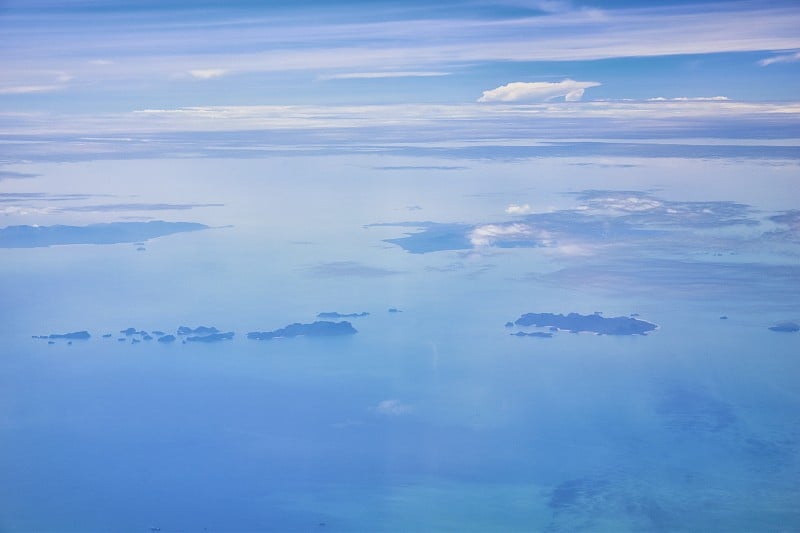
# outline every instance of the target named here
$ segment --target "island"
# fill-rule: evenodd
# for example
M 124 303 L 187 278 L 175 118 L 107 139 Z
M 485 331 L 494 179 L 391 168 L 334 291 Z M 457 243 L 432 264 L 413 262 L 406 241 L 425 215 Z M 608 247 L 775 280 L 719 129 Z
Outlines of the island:
M 98 223 L 85 226 L 68 226 L 64 225 L 42 226 L 23 225 L 0 228 L 0 248 L 22 248 L 45 247 L 56 245 L 87 244 L 94 244 L 98 245 L 140 242 L 155 238 L 180 233 L 209 229 L 205 224 L 186 222 L 170 222 L 155 220 L 144 222 L 124 222 Z
M 234 337 L 234 332 L 230 332 L 222 333 L 216 332 L 218 333 L 210 333 L 206 335 L 193 336 L 186 338 L 186 341 L 191 342 L 197 342 L 210 343 L 217 342 L 225 340 L 230 340 Z
M 554 333 L 542 332 L 527 332 L 519 331 L 510 335 L 519 337 L 523 337 L 527 336 L 529 337 L 548 338 L 552 338 Z
M 152 335 L 143 330 L 138 330 L 132 326 L 120 331 L 121 335 L 117 337 L 117 342 L 128 342 L 132 344 L 155 340 L 159 343 L 166 344 L 179 340 L 183 343 L 212 343 L 234 339 L 234 331 L 222 332 L 215 327 L 207 326 L 200 326 L 196 327 L 180 326 L 175 334 L 166 334 L 162 331 L 153 330 Z M 322 320 L 311 323 L 294 323 L 282 328 L 273 331 L 257 332 L 251 332 L 247 334 L 248 339 L 263 340 L 279 338 L 287 338 L 300 336 L 319 337 L 354 335 L 357 331 L 349 321 L 330 321 Z M 91 339 L 89 331 L 77 331 L 68 333 L 43 335 L 32 335 L 32 338 L 47 340 L 51 345 L 58 339 L 79 340 Z M 331 316 L 362 317 L 370 314 L 366 312 L 345 314 L 336 312 L 320 313 L 319 316 Z M 113 334 L 107 333 L 102 335 L 103 338 L 111 338 Z
M 189 327 L 184 326 L 180 326 L 177 330 L 177 335 L 205 335 L 212 334 L 221 332 L 217 328 L 213 327 L 200 326 L 193 329 Z
M 396 308 L 389 308 L 388 311 L 390 313 L 398 313 L 402 312 L 402 311 Z
M 344 314 L 337 312 L 322 312 L 317 314 L 317 318 L 337 319 L 346 318 L 356 318 L 369 316 L 369 312 L 354 313 Z
M 552 330 L 563 330 L 575 333 L 584 332 L 589 332 L 601 335 L 645 335 L 650 331 L 654 330 L 659 326 L 645 321 L 630 317 L 605 317 L 599 314 L 583 315 L 576 313 L 569 313 L 568 315 L 548 313 L 528 313 L 523 315 L 513 323 L 518 326 L 548 327 Z
M 133 327 L 129 327 L 124 330 L 122 330 L 119 332 L 127 336 L 138 335 L 145 335 L 148 333 L 142 330 L 137 330 Z
M 77 331 L 79 332 L 74 332 L 62 334 L 51 334 L 45 338 L 54 339 L 88 339 L 92 336 L 86 331 Z
M 772 331 L 779 332 L 783 332 L 792 333 L 800 331 L 800 325 L 796 323 L 786 321 L 788 322 L 782 322 L 769 327 L 768 329 Z
M 278 330 L 263 332 L 251 332 L 247 334 L 247 339 L 262 340 L 267 340 L 279 338 L 286 338 L 299 336 L 320 337 L 351 335 L 357 333 L 357 331 L 350 322 L 344 321 L 339 322 L 323 321 L 316 321 L 310 324 L 294 323 Z

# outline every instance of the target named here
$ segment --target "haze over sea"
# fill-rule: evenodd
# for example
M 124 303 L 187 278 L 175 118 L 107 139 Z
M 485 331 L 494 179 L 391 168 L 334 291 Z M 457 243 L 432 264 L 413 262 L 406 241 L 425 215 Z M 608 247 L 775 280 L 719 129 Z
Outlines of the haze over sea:
M 794 531 L 800 529 L 800 104 L 800 10 L 794 2 L 707 2 L 557 1 L 331 2 L 12 0 L 0 4 L 0 464 L 0 532 L 288 531 Z

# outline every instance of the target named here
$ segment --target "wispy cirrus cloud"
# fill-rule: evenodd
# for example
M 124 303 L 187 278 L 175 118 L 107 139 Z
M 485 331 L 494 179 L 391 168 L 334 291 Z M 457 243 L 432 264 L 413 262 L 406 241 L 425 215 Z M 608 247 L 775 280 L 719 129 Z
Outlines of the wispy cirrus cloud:
M 0 170 L 0 181 L 7 179 L 25 179 L 34 178 L 39 176 L 39 174 L 23 172 L 12 171 Z
M 568 102 L 579 101 L 587 88 L 595 87 L 601 85 L 599 82 L 588 81 L 584 82 L 570 79 L 565 79 L 559 82 L 513 82 L 484 92 L 477 102 L 504 102 L 535 101 L 545 101 L 561 97 Z
M 23 75 L 19 76 L 15 76 L 10 72 L 0 80 L 0 95 L 15 95 L 53 92 L 67 88 L 67 83 L 75 77 L 73 75 L 62 71 L 45 70 L 39 71 L 26 69 Z M 2 68 L 2 62 L 0 62 L 0 68 Z
M 730 99 L 725 96 L 715 96 L 711 97 L 673 97 L 669 98 L 663 97 L 658 97 L 648 98 L 647 101 L 652 102 L 702 102 L 727 101 Z
M 280 17 L 260 15 L 243 18 L 221 11 L 218 19 L 210 20 L 205 12 L 187 10 L 181 25 L 164 24 L 163 13 L 143 11 L 133 21 L 97 12 L 73 14 L 66 10 L 54 17 L 62 30 L 55 37 L 49 25 L 42 25 L 30 14 L 18 15 L 15 25 L 4 28 L 6 53 L 0 62 L 8 87 L 37 87 L 47 85 L 34 80 L 36 72 L 64 69 L 77 75 L 84 83 L 127 88 L 130 81 L 170 80 L 176 71 L 201 79 L 214 79 L 229 70 L 239 73 L 300 72 L 338 76 L 337 72 L 368 75 L 381 72 L 444 73 L 473 64 L 498 61 L 574 61 L 628 57 L 647 57 L 686 54 L 800 50 L 800 10 L 787 6 L 764 6 L 747 3 L 718 3 L 595 10 L 569 7 L 569 3 L 545 2 L 540 14 L 478 19 L 456 11 L 444 17 L 415 12 L 411 15 L 392 18 L 359 17 L 359 22 L 350 22 L 344 12 L 323 23 L 311 23 L 303 10 L 287 11 Z M 109 58 L 125 57 L 97 68 L 97 49 Z M 793 55 L 764 59 L 762 65 L 793 59 Z
M 788 54 L 783 54 L 763 59 L 757 62 L 761 66 L 767 66 L 778 63 L 784 63 L 795 62 L 800 61 L 800 51 Z
M 352 72 L 324 75 L 317 77 L 320 81 L 350 79 L 373 79 L 392 78 L 415 77 L 434 77 L 447 76 L 451 74 L 450 72 L 436 71 L 377 71 L 373 72 Z
M 28 94 L 35 93 L 50 92 L 62 89 L 64 86 L 52 85 L 20 85 L 16 86 L 8 86 L 0 87 L 0 94 L 8 95 L 17 94 Z

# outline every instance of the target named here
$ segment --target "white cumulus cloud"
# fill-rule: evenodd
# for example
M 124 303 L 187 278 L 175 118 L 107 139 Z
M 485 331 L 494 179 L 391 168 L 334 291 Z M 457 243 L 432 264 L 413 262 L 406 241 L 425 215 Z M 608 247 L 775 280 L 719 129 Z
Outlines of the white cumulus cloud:
M 570 79 L 565 79 L 559 82 L 513 82 L 490 90 L 484 91 L 482 97 L 477 102 L 506 102 L 551 100 L 555 98 L 563 97 L 567 101 L 579 101 L 587 88 L 595 87 L 601 85 L 599 82 L 589 81 L 577 81 Z
M 407 414 L 413 410 L 412 406 L 400 402 L 400 401 L 393 399 L 387 399 L 378 403 L 373 409 L 378 414 L 388 416 L 397 416 Z
M 534 237 L 531 227 L 524 224 L 515 223 L 504 225 L 490 224 L 476 227 L 470 234 L 470 241 L 473 246 L 488 246 L 499 240 L 533 239 Z
M 521 205 L 515 204 L 511 204 L 505 209 L 505 213 L 512 215 L 520 215 L 529 214 L 531 211 L 531 206 L 528 204 Z
M 197 79 L 210 79 L 220 77 L 226 74 L 228 72 L 223 69 L 196 69 L 189 72 L 191 76 Z

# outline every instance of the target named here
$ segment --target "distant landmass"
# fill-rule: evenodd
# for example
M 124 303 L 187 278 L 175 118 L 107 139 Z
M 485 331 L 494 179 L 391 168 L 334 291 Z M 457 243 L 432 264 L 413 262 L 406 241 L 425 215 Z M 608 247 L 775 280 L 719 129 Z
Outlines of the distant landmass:
M 421 230 L 413 233 L 408 233 L 401 237 L 383 240 L 385 242 L 397 245 L 411 253 L 420 254 L 439 251 L 464 250 L 472 248 L 472 243 L 469 238 L 469 232 L 473 229 L 472 225 L 453 223 L 445 224 L 426 221 L 422 222 L 393 223 L 372 224 L 368 226 L 380 226 L 411 227 Z
M 127 336 L 140 335 L 147 335 L 147 332 L 142 330 L 137 330 L 133 327 L 129 327 L 124 330 L 122 330 L 119 332 Z
M 133 327 L 129 327 L 120 331 L 123 336 L 117 337 L 119 342 L 130 341 L 131 345 L 156 339 L 158 343 L 168 344 L 182 339 L 182 343 L 214 343 L 233 339 L 235 335 L 234 331 L 224 332 L 212 326 L 201 326 L 195 327 L 179 326 L 175 335 L 167 334 L 159 330 L 153 330 L 153 336 L 143 330 L 139 330 Z M 247 334 L 247 338 L 259 340 L 299 336 L 320 337 L 352 335 L 358 332 L 350 322 L 344 321 L 337 322 L 331 321 L 316 321 L 308 324 L 300 323 L 294 323 L 274 331 L 260 332 L 251 332 Z M 56 339 L 79 340 L 92 338 L 88 331 L 77 331 L 72 333 L 41 335 L 33 335 L 32 338 L 46 340 L 51 344 L 55 344 Z M 344 314 L 332 313 L 320 313 L 320 316 L 355 317 L 368 316 L 367 312 Z M 103 338 L 110 338 L 113 334 L 104 334 Z
M 792 333 L 800 331 L 800 325 L 796 323 L 792 322 L 782 322 L 769 327 L 768 329 L 772 331 L 781 332 L 787 332 Z
M 527 332 L 519 331 L 510 335 L 521 337 L 527 336 L 531 337 L 548 338 L 554 337 L 552 333 L 540 332 Z
M 366 312 L 356 313 L 343 314 L 338 312 L 322 312 L 317 315 L 318 318 L 338 319 L 343 318 L 356 318 L 369 316 L 370 313 Z
M 210 334 L 219 333 L 218 329 L 214 327 L 199 326 L 199 327 L 193 329 L 189 327 L 184 326 L 180 326 L 177 330 L 178 335 L 206 335 Z
M 86 331 L 77 331 L 79 332 L 74 332 L 62 334 L 51 334 L 45 338 L 54 339 L 88 339 L 92 336 Z
M 210 343 L 217 342 L 225 340 L 230 340 L 234 337 L 234 332 L 227 332 L 225 333 L 212 333 L 205 335 L 188 337 L 185 341 L 192 342 L 197 342 Z
M 182 232 L 200 231 L 209 227 L 201 223 L 181 222 L 149 221 L 147 222 L 123 222 L 101 223 L 84 226 L 68 226 L 64 225 L 42 226 L 23 225 L 0 228 L 0 248 L 22 248 L 45 247 L 56 245 L 83 244 L 107 244 L 132 243 Z
M 268 340 L 278 338 L 283 338 L 301 336 L 317 337 L 351 335 L 357 333 L 357 331 L 350 322 L 344 321 L 340 322 L 322 321 L 316 321 L 310 324 L 294 323 L 275 331 L 261 332 L 251 332 L 247 334 L 248 339 L 261 340 Z
M 523 315 L 513 323 L 518 326 L 529 326 L 554 328 L 558 330 L 564 330 L 576 333 L 581 332 L 589 332 L 607 335 L 645 335 L 649 332 L 656 329 L 657 325 L 631 317 L 614 317 L 606 318 L 599 314 L 583 315 L 576 313 L 569 313 L 568 315 L 548 313 L 528 313 Z

